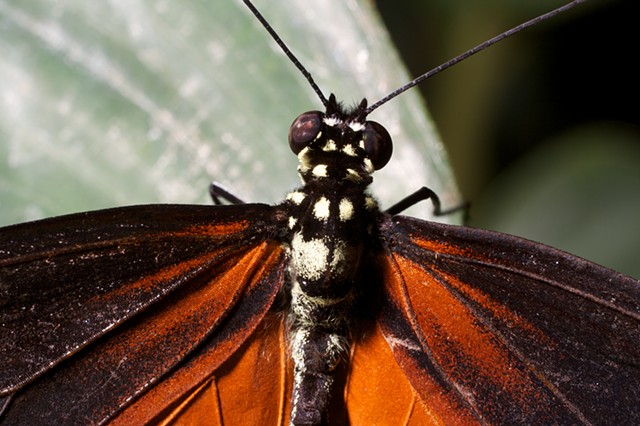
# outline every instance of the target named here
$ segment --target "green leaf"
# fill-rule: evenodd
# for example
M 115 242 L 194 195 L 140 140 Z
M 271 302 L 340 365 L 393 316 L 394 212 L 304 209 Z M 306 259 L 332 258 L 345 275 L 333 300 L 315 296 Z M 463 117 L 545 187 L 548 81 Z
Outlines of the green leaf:
M 474 225 L 487 229 L 493 229 L 542 242 L 605 265 L 632 276 L 640 277 L 640 266 L 637 249 L 640 238 L 640 229 L 637 225 L 640 200 L 637 193 L 640 186 L 640 145 L 636 129 L 612 122 L 601 122 L 577 127 L 551 139 L 514 165 L 494 182 L 485 195 L 472 209 Z
M 286 191 L 298 185 L 295 156 L 290 153 L 287 142 L 288 126 L 299 113 L 323 107 L 309 86 L 240 1 L 117 1 L 105 2 L 34 0 L 28 2 L 5 0 L 0 3 L 0 97 L 3 107 L 0 129 L 0 225 L 72 212 L 132 204 L 157 203 L 210 203 L 206 190 L 211 179 L 221 181 L 246 201 L 277 202 Z M 313 75 L 327 96 L 331 91 L 347 103 L 357 103 L 365 96 L 372 102 L 409 80 L 369 2 L 313 2 L 299 1 L 259 1 L 257 6 Z M 394 159 L 375 177 L 374 190 L 386 206 L 425 184 L 438 191 L 447 207 L 459 202 L 445 154 L 415 90 L 378 109 L 370 117 L 386 125 L 395 141 Z M 432 207 L 422 204 L 414 213 L 427 213 Z

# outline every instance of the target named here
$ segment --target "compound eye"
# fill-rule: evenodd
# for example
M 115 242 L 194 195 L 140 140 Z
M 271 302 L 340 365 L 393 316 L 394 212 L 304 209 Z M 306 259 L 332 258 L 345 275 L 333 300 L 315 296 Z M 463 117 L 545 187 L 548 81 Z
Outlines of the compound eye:
M 366 152 L 376 171 L 382 168 L 387 164 L 391 157 L 393 149 L 391 137 L 385 128 L 379 123 L 372 121 L 367 121 L 365 125 L 363 136 L 365 153 Z
M 290 148 L 295 154 L 297 154 L 310 144 L 317 136 L 321 128 L 323 118 L 323 114 L 319 111 L 309 111 L 298 116 L 294 121 L 290 127 L 288 137 Z

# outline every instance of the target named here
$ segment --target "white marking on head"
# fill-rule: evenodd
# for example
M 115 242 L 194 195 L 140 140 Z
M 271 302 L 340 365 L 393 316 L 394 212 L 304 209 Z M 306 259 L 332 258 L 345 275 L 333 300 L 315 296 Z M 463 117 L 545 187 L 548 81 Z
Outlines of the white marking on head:
M 342 120 L 336 117 L 325 117 L 323 120 L 323 121 L 327 126 L 332 127 L 333 127 L 342 123 Z
M 296 274 L 306 279 L 313 280 L 319 279 L 327 269 L 327 257 L 330 251 L 322 239 L 313 239 L 309 241 L 304 241 L 300 233 L 296 233 L 293 238 L 291 244 L 292 263 Z
M 330 151 L 335 151 L 337 150 L 337 146 L 334 140 L 329 140 L 322 148 L 322 150 L 327 152 Z
M 375 170 L 375 169 L 370 159 L 369 158 L 365 158 L 363 161 L 367 173 L 372 174 Z
M 291 192 L 286 195 L 286 199 L 292 201 L 295 205 L 300 205 L 306 197 L 306 196 L 307 195 L 302 192 L 298 191 L 293 191 L 295 192 Z
M 353 122 L 349 122 L 348 125 L 355 133 L 364 129 L 364 124 L 360 122 L 356 121 L 351 121 Z
M 317 177 L 327 177 L 327 165 L 318 165 L 314 167 L 312 171 L 312 174 Z
M 315 204 L 313 208 L 313 213 L 315 218 L 319 220 L 325 220 L 329 218 L 330 210 L 330 202 L 326 197 L 321 197 Z
M 297 156 L 300 164 L 299 163 L 298 170 L 300 172 L 306 172 L 310 167 L 308 153 L 309 153 L 309 149 L 310 148 L 306 147 L 299 152 Z
M 355 156 L 357 155 L 353 146 L 349 144 L 348 144 L 343 147 L 342 152 L 350 156 Z
M 344 198 L 340 200 L 339 207 L 339 219 L 344 222 L 353 218 L 354 214 L 354 207 L 352 202 L 348 198 Z

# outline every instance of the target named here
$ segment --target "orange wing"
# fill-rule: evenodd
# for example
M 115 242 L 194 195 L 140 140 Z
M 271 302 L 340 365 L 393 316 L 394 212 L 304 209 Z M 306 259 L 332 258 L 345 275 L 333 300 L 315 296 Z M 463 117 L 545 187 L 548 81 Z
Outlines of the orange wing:
M 287 351 L 286 334 L 282 315 L 269 313 L 238 351 L 219 367 L 213 356 L 204 353 L 194 358 L 130 406 L 114 420 L 114 424 L 141 424 L 145 423 L 185 425 L 288 425 L 292 377 L 292 366 Z M 168 405 L 165 394 L 175 398 Z M 212 369 L 216 369 L 215 374 L 211 374 Z
M 159 214 L 146 207 L 108 211 L 36 223 L 36 227 L 21 225 L 8 235 L 26 234 L 10 247 L 21 247 L 0 260 L 0 284 L 25 282 L 44 293 L 23 302 L 19 286 L 3 303 L 2 351 L 8 364 L 21 369 L 3 371 L 5 398 L 10 402 L 2 420 L 22 421 L 46 414 L 71 421 L 124 423 L 227 424 L 255 425 L 288 423 L 292 379 L 283 314 L 267 313 L 283 280 L 284 256 L 279 244 L 270 241 L 275 231 L 270 206 L 250 205 L 235 209 L 162 207 Z M 384 295 L 377 323 L 363 325 L 352 349 L 346 375 L 339 381 L 331 424 L 376 424 L 577 423 L 620 422 L 638 420 L 640 288 L 639 282 L 550 248 L 509 236 L 395 217 L 382 223 L 381 234 L 386 248 L 375 260 Z M 56 234 L 54 228 L 67 229 L 72 222 L 81 232 L 94 231 L 94 243 L 86 244 L 87 237 Z M 144 228 L 132 233 L 126 218 L 146 215 Z M 49 306 L 51 281 L 62 287 L 55 299 L 65 310 Z M 43 325 L 31 335 L 22 336 L 10 330 L 31 330 L 36 322 Z M 74 280 L 95 266 L 94 281 Z M 71 261 L 81 272 L 58 271 Z M 176 223 L 182 215 L 189 215 L 187 227 Z M 45 240 L 47 235 L 57 235 L 60 245 Z M 122 223 L 122 235 L 107 224 Z M 39 352 L 40 340 L 48 349 Z M 24 265 L 35 275 L 27 277 Z
M 385 303 L 380 318 L 380 327 L 398 362 L 425 404 L 443 423 L 538 424 L 627 424 L 640 422 L 640 285 L 636 280 L 541 244 L 492 232 L 432 223 L 404 217 L 389 217 L 381 228 L 387 251 L 378 257 L 385 283 Z
M 272 240 L 275 229 L 272 206 L 244 205 L 239 207 L 167 206 L 144 206 L 87 213 L 14 226 L 2 230 L 3 238 L 11 240 L 0 259 L 0 281 L 2 289 L 0 356 L 3 360 L 1 379 L 5 408 L 2 419 L 8 423 L 42 421 L 97 423 L 106 421 L 141 395 L 153 399 L 156 409 L 175 404 L 184 394 L 198 385 L 237 350 L 258 325 L 271 306 L 282 283 L 285 264 L 280 244 Z M 169 390 L 159 397 L 153 386 L 164 387 Z
M 193 380 L 203 366 L 189 365 L 178 370 L 177 374 L 166 379 L 130 406 L 114 420 L 114 424 L 140 424 L 144 423 L 186 425 L 238 425 L 242 426 L 289 425 L 289 420 L 293 375 L 293 367 L 287 348 L 285 318 L 280 314 L 267 314 L 266 318 L 239 350 L 211 375 L 200 382 Z M 393 354 L 380 329 L 376 326 L 353 344 L 346 374 L 337 384 L 331 413 L 333 425 L 345 424 L 360 425 L 376 424 L 381 425 L 403 424 L 412 425 L 443 424 L 440 418 L 423 403 L 405 375 L 393 358 Z M 154 396 L 175 391 L 179 397 L 170 405 L 156 400 Z M 194 387 L 190 385 L 183 389 L 178 383 L 183 379 L 187 383 L 201 383 Z M 200 359 L 194 358 L 194 363 L 200 363 Z

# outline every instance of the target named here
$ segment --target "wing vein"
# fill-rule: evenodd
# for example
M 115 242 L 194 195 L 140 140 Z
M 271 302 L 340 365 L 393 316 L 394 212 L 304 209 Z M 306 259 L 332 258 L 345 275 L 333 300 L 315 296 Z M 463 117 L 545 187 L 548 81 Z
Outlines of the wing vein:
M 564 285 L 554 280 L 550 280 L 539 274 L 531 273 L 506 266 L 496 264 L 481 260 L 452 255 L 445 253 L 438 253 L 438 257 L 444 257 L 462 264 L 471 264 L 483 266 L 492 269 L 497 269 L 508 272 L 512 274 L 523 276 L 545 284 L 588 300 L 640 322 L 640 313 L 633 312 L 618 306 L 611 302 L 575 288 L 568 285 Z
M 497 338 L 532 374 L 554 395 L 578 418 L 586 425 L 592 424 L 586 417 L 579 408 L 572 403 L 565 395 L 562 391 L 552 384 L 545 374 L 538 369 L 529 357 L 525 356 L 519 349 L 509 341 L 503 333 L 493 326 L 492 321 L 465 296 L 460 290 L 449 284 L 446 278 L 444 277 L 434 269 L 423 268 L 432 278 L 445 288 L 468 309 L 472 312 L 474 317 L 481 322 L 483 326 L 487 328 L 493 336 Z

